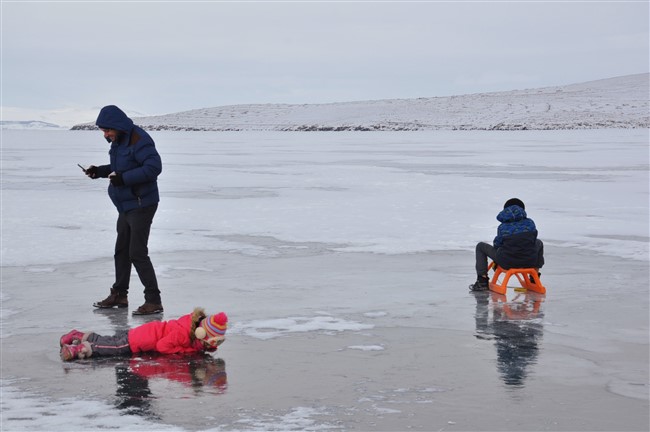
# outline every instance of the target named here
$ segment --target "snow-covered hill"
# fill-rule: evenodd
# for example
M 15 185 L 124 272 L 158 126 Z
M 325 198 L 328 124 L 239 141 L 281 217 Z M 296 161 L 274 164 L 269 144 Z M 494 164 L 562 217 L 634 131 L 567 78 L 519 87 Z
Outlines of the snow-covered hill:
M 22 121 L 10 121 L 4 120 L 0 122 L 0 128 L 5 129 L 37 129 L 41 130 L 66 129 L 58 125 L 46 122 L 34 120 Z
M 69 130 L 73 125 L 85 122 L 94 122 L 101 107 L 87 107 L 71 106 L 55 109 L 33 108 L 26 108 L 7 106 L 1 106 L 1 112 L 0 129 L 40 129 L 51 130 L 56 129 Z M 126 113 L 133 118 L 146 115 L 142 113 L 130 110 L 127 108 Z
M 290 131 L 340 131 L 344 130 L 363 131 L 390 130 L 526 130 L 617 128 L 650 128 L 649 86 L 650 74 L 645 73 L 563 86 L 455 96 L 367 101 L 321 104 L 267 104 L 227 106 L 200 109 L 158 116 L 134 118 L 135 122 L 148 130 L 189 130 L 224 131 L 257 130 Z M 93 129 L 93 124 L 76 125 L 73 129 Z

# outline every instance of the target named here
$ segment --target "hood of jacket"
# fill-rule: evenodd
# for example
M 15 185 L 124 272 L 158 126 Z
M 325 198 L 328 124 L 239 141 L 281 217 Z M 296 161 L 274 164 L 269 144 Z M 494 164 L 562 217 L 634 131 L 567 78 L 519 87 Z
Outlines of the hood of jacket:
M 508 223 L 520 221 L 526 219 L 527 215 L 524 209 L 516 205 L 513 205 L 506 208 L 500 212 L 497 216 L 497 220 L 502 223 Z
M 105 129 L 112 129 L 128 133 L 131 131 L 134 125 L 133 121 L 119 108 L 113 105 L 102 107 L 95 124 L 100 128 Z

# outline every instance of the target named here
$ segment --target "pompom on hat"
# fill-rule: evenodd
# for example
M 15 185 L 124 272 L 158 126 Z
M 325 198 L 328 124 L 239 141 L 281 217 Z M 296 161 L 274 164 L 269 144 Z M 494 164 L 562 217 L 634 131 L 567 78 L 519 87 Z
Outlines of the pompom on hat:
M 228 317 L 223 311 L 217 314 L 205 317 L 196 328 L 195 333 L 196 338 L 201 340 L 211 345 L 215 346 L 225 339 L 225 335 L 227 327 Z

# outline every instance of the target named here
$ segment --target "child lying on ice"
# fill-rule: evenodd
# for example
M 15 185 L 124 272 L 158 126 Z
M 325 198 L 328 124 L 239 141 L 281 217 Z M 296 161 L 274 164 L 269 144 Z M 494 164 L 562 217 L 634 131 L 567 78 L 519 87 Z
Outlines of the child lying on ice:
M 91 332 L 84 333 L 74 329 L 60 338 L 60 357 L 64 361 L 87 358 L 93 356 L 119 356 L 142 352 L 156 352 L 164 354 L 185 353 L 191 353 L 213 351 L 224 341 L 228 318 L 225 313 L 221 312 L 215 315 L 207 316 L 202 308 L 195 308 L 193 312 L 175 320 L 163 321 L 152 321 L 131 329 L 119 332 L 113 336 L 104 336 Z

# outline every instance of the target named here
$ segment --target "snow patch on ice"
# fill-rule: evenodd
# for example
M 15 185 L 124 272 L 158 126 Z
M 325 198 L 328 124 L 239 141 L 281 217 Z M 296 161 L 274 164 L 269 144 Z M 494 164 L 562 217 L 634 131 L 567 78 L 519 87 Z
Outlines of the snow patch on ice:
M 207 268 L 184 266 L 186 267 L 181 266 L 159 265 L 156 270 L 157 277 L 162 278 L 169 279 L 177 277 L 177 273 L 192 272 L 202 272 L 209 273 L 214 271 Z
M 374 410 L 381 414 L 394 414 L 401 413 L 401 411 L 400 410 L 382 407 L 376 406 L 378 405 L 373 405 Z
M 371 318 L 375 318 L 384 317 L 388 315 L 388 313 L 384 311 L 378 311 L 374 312 L 367 312 L 363 314 L 366 317 Z
M 352 349 L 364 351 L 380 351 L 384 350 L 384 347 L 380 345 L 352 345 L 354 346 L 349 346 L 346 348 L 351 349 Z
M 100 423 L 102 429 L 132 431 L 182 431 L 185 429 L 148 421 L 136 415 L 115 415 L 115 407 L 98 401 L 68 398 L 56 400 L 36 394 L 18 390 L 13 386 L 11 381 L 2 379 L 0 383 L 0 404 L 1 408 L 0 421 L 3 431 L 42 431 L 97 430 Z
M 259 339 L 266 340 L 276 338 L 288 334 L 293 333 L 316 332 L 314 331 L 329 332 L 358 331 L 372 328 L 375 326 L 346 320 L 329 316 L 317 316 L 315 317 L 293 317 L 264 320 L 257 320 L 234 324 L 230 332 L 233 333 L 241 333 Z
M 52 273 L 56 271 L 56 268 L 52 267 L 28 267 L 24 270 L 27 272 L 34 273 Z
M 318 424 L 311 417 L 326 414 L 325 410 L 307 407 L 296 407 L 290 412 L 284 415 L 269 419 L 262 420 L 256 419 L 242 419 L 237 422 L 245 426 L 243 430 L 250 431 L 280 431 L 299 430 L 308 431 L 331 430 L 339 427 L 329 424 Z

